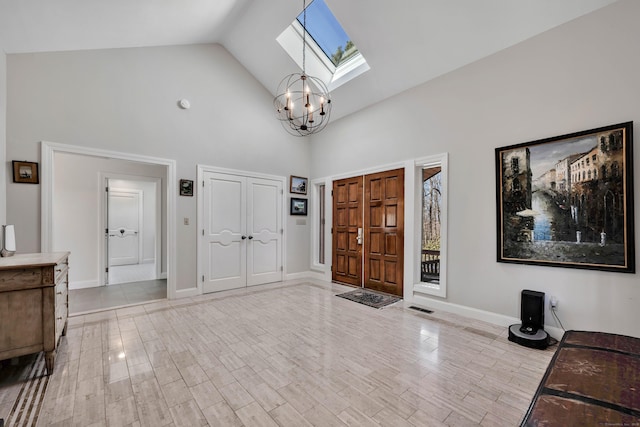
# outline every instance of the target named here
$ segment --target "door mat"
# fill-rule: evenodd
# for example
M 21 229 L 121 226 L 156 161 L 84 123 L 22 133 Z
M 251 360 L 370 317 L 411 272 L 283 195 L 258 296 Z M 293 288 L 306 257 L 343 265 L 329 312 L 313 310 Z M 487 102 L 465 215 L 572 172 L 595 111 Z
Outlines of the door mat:
M 360 289 L 356 290 L 336 295 L 336 296 L 360 303 L 375 308 L 381 308 L 401 300 L 401 298 L 368 290 L 363 290 Z

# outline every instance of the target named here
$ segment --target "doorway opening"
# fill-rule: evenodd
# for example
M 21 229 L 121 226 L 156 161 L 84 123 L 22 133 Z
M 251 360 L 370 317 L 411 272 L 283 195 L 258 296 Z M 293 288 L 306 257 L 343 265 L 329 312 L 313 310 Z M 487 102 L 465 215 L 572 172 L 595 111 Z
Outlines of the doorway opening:
M 175 215 L 175 198 L 167 189 L 175 179 L 175 161 L 135 155 L 42 142 L 43 159 L 42 220 L 42 252 L 69 251 L 71 268 L 69 277 L 70 313 L 76 314 L 128 306 L 165 298 L 175 298 L 175 251 L 172 247 L 175 240 L 175 226 L 172 219 Z M 121 248 L 118 257 L 121 265 L 143 265 L 152 271 L 142 280 L 132 278 L 117 280 L 107 275 L 109 264 L 107 245 L 108 235 L 106 187 L 115 187 L 121 196 L 131 196 L 136 206 L 137 226 L 130 228 L 128 224 L 111 227 L 121 235 L 136 235 L 135 252 L 129 253 Z M 150 209 L 154 220 L 145 218 L 145 202 L 151 202 Z M 121 206 L 115 210 L 115 217 L 128 208 Z
M 161 178 L 149 177 L 138 177 L 109 173 L 102 174 L 104 184 L 101 229 L 105 233 L 103 252 L 100 258 L 104 260 L 103 274 L 101 283 L 111 286 L 119 284 L 136 283 L 147 281 L 162 280 L 162 237 Z M 166 285 L 166 281 L 148 285 L 156 292 L 152 295 L 159 296 L 163 284 Z

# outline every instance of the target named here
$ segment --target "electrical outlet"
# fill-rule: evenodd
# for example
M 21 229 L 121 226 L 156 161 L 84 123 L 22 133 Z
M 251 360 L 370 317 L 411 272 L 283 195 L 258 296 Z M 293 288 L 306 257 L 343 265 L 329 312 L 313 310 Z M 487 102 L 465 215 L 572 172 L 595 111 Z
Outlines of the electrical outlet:
M 558 300 L 555 298 L 551 298 L 550 303 L 550 309 L 552 310 L 556 310 L 558 305 Z
M 190 222 L 188 217 L 184 217 L 184 221 L 183 219 L 184 225 L 189 225 Z

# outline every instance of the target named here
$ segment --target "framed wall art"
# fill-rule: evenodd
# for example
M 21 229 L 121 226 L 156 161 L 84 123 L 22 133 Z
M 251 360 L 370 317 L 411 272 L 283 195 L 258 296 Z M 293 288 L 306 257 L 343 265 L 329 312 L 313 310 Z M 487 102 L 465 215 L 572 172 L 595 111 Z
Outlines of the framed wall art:
M 635 273 L 633 177 L 633 122 L 623 123 L 495 149 L 497 224 L 497 262 L 503 262 Z
M 290 193 L 307 195 L 307 191 L 308 179 L 303 177 L 290 176 Z
M 290 201 L 290 215 L 297 215 L 306 216 L 307 214 L 307 199 L 298 198 L 294 198 L 292 197 Z
M 180 179 L 179 188 L 179 194 L 182 196 L 193 196 L 193 188 L 194 180 Z
M 18 161 L 12 161 L 13 167 L 13 183 L 22 183 L 39 184 L 38 162 Z

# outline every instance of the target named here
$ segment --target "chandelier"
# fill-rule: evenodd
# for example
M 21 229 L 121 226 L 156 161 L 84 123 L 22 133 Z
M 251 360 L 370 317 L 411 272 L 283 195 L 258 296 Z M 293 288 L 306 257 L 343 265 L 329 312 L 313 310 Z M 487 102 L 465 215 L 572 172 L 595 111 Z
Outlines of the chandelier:
M 326 85 L 318 78 L 306 74 L 306 0 L 303 0 L 303 24 L 302 73 L 294 73 L 287 76 L 280 82 L 274 102 L 278 120 L 289 133 L 295 136 L 305 136 L 316 133 L 325 128 L 329 121 L 331 106 L 331 99 Z

